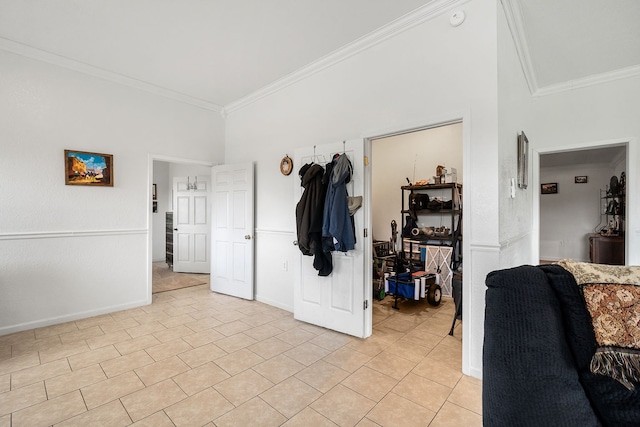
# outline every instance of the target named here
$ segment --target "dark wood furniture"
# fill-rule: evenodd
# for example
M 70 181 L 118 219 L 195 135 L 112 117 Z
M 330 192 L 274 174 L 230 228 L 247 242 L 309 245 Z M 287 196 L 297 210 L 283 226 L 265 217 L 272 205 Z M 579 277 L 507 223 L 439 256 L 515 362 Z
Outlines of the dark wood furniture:
M 621 265 L 625 265 L 625 241 L 624 236 L 607 236 L 599 234 L 590 234 L 589 237 L 590 262 L 600 264 Z

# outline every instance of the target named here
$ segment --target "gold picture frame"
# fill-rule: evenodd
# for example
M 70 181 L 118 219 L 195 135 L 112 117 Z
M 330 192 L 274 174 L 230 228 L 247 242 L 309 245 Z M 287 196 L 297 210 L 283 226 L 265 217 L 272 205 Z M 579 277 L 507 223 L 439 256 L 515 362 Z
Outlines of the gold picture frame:
M 93 152 L 89 152 L 74 150 L 64 150 L 65 174 L 65 185 L 95 186 L 106 186 L 113 187 L 114 183 L 113 164 L 113 155 Z

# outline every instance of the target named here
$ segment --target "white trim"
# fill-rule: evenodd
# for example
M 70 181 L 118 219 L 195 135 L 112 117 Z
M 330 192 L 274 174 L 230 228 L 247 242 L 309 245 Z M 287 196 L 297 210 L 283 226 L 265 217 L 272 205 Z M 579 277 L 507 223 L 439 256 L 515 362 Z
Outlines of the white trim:
M 218 113 L 222 113 L 222 107 L 211 102 L 200 99 L 131 77 L 84 63 L 79 61 L 33 47 L 2 37 L 0 37 L 0 49 L 12 53 L 65 68 L 122 85 L 127 86 L 200 108 Z
M 578 79 L 542 87 L 537 89 L 533 94 L 535 96 L 543 96 L 555 94 L 568 91 L 618 80 L 626 78 L 640 76 L 640 65 L 636 65 L 628 67 Z
M 269 298 L 265 298 L 261 296 L 256 294 L 255 296 L 255 300 L 262 303 L 281 309 L 286 311 L 290 313 L 294 313 L 294 307 L 283 304 L 278 301 Z
M 255 229 L 255 233 L 258 234 L 282 235 L 292 236 L 295 235 L 295 231 L 287 230 L 267 229 Z
M 639 238 L 637 230 L 635 236 L 631 231 L 635 225 L 635 217 L 629 214 L 637 203 L 635 186 L 637 173 L 637 167 L 633 161 L 636 157 L 635 147 L 636 145 L 636 138 L 618 138 L 614 139 L 577 143 L 566 145 L 538 149 L 531 152 L 532 164 L 532 182 L 533 188 L 538 189 L 540 185 L 540 156 L 543 154 L 548 154 L 618 146 L 626 146 L 626 160 L 627 187 L 626 196 L 626 211 L 625 216 L 626 220 L 625 253 L 625 262 L 627 265 L 637 263 L 634 258 L 635 254 L 630 254 L 630 248 L 634 246 Z M 540 198 L 539 189 L 533 194 L 532 207 L 533 211 L 532 248 L 532 255 L 535 263 L 539 260 L 540 234 Z
M 508 247 L 514 243 L 527 237 L 531 235 L 531 234 L 530 230 L 526 232 L 521 234 L 517 236 L 504 240 L 500 241 L 500 248 L 503 249 Z
M 83 319 L 124 310 L 131 309 L 151 304 L 151 299 L 147 300 L 141 300 L 130 303 L 105 307 L 95 310 L 91 310 L 60 316 L 52 317 L 45 319 L 8 326 L 0 329 L 0 336 L 22 331 L 27 330 Z
M 543 86 L 539 86 L 536 76 L 531 56 L 522 18 L 522 13 L 519 4 L 519 0 L 500 0 L 504 10 L 508 26 L 520 61 L 521 67 L 531 95 L 535 97 L 545 96 L 569 91 L 631 77 L 636 77 L 640 75 L 640 65 L 636 65 L 595 75 L 588 76 L 583 78 Z
M 382 129 L 372 130 L 361 134 L 365 144 L 365 152 L 371 163 L 371 140 L 422 130 L 449 124 L 462 123 L 463 131 L 462 135 L 463 169 L 463 183 L 468 183 L 465 187 L 465 192 L 473 192 L 473 179 L 468 166 L 471 161 L 471 111 L 467 109 L 436 116 L 417 122 L 405 123 Z M 463 328 L 462 347 L 462 372 L 466 375 L 473 375 L 481 379 L 481 369 L 471 366 L 471 328 Z M 499 254 L 501 246 L 497 243 L 483 242 L 473 242 L 463 239 L 462 244 L 463 260 L 471 267 L 471 252 L 487 252 Z M 471 274 L 465 274 L 463 278 L 463 301 L 471 302 L 463 305 L 463 318 L 470 319 L 472 306 L 474 301 L 471 283 Z M 369 167 L 365 167 L 365 192 L 367 199 L 364 204 L 365 214 L 365 227 L 371 230 L 371 190 L 372 172 Z M 472 212 L 472 206 L 471 197 L 464 200 L 464 209 L 467 213 L 463 216 L 463 230 L 470 230 L 470 212 Z M 365 265 L 372 265 L 372 254 L 370 249 L 365 254 Z M 367 285 L 367 295 L 371 295 L 372 280 L 368 280 Z M 366 322 L 372 323 L 372 316 L 371 311 L 367 311 L 369 317 Z M 368 273 L 367 277 L 371 277 L 371 268 Z M 471 236 L 472 232 L 467 232 L 467 236 Z M 371 326 L 365 325 L 365 330 Z
M 150 302 L 152 299 L 152 286 L 153 250 L 153 235 L 152 228 L 153 224 L 152 201 L 152 188 L 154 169 L 154 161 L 159 161 L 171 163 L 206 166 L 211 167 L 218 165 L 211 162 L 197 160 L 193 160 L 170 156 L 154 154 L 148 154 L 148 162 L 147 189 L 146 204 L 149 208 L 147 210 L 147 227 L 149 231 L 147 238 L 147 245 L 146 249 L 147 255 L 147 294 Z
M 134 235 L 142 235 L 148 233 L 148 229 L 121 229 L 119 230 L 93 230 L 71 231 L 32 232 L 0 233 L 0 241 L 7 240 L 45 239 L 59 238 L 82 237 L 111 236 Z
M 372 140 L 387 138 L 396 136 L 435 128 L 454 124 L 463 123 L 464 128 L 463 118 L 469 116 L 469 111 L 460 111 L 445 115 L 440 115 L 433 118 L 429 125 L 425 125 L 423 121 L 407 123 L 399 127 L 395 126 L 390 128 L 388 127 L 372 130 L 366 134 L 371 135 L 364 138 Z
M 499 253 L 503 246 L 499 243 L 497 244 L 486 242 L 472 242 L 468 245 L 472 251 L 489 252 L 494 252 Z
M 256 91 L 225 106 L 223 116 L 230 114 L 311 76 L 325 69 L 333 66 L 378 44 L 386 40 L 404 32 L 437 16 L 449 9 L 466 3 L 471 0 L 434 0 L 423 6 L 348 44 L 323 57 Z
M 529 49 L 526 35 L 524 31 L 524 26 L 522 20 L 522 14 L 517 0 L 500 0 L 506 16 L 507 23 L 510 30 L 517 53 L 520 60 L 521 67 L 531 95 L 538 91 L 538 87 Z
M 170 163 L 182 164 L 195 165 L 200 165 L 208 167 L 218 166 L 218 163 L 213 163 L 208 161 L 204 161 L 194 160 L 178 157 L 172 156 L 158 155 L 150 154 L 152 161 L 160 161 Z

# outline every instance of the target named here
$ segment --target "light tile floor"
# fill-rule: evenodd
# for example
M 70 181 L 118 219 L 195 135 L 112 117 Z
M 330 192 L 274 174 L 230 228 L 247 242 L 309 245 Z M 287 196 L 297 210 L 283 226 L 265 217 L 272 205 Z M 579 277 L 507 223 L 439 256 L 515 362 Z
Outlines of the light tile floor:
M 365 341 L 294 320 L 290 313 L 255 301 L 242 300 L 210 292 L 206 284 L 154 295 L 152 305 L 63 324 L 30 330 L 0 337 L 0 427 L 75 426 L 280 426 L 482 426 L 481 381 L 461 374 L 461 322 L 457 323 L 454 337 L 448 335 L 453 315 L 453 300 L 447 299 L 437 308 L 422 302 L 394 311 L 387 300 L 373 304 L 374 335 Z

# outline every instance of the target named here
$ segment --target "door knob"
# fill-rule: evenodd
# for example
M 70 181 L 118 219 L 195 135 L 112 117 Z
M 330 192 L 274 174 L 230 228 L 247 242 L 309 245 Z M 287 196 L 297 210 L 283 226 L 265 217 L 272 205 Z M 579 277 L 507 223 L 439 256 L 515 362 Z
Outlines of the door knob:
M 247 234 L 248 235 L 246 235 L 243 237 L 247 240 L 250 240 L 251 238 L 251 236 Z
M 293 243 L 294 246 L 298 246 L 298 241 L 296 240 L 294 240 Z
M 175 228 L 172 230 L 177 231 L 178 231 L 178 228 Z

